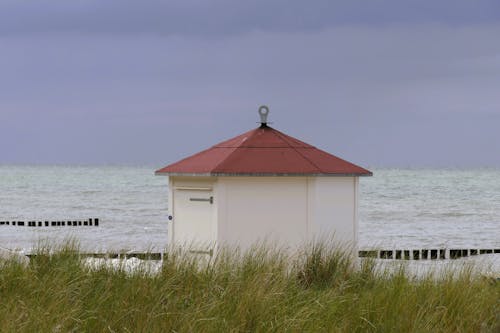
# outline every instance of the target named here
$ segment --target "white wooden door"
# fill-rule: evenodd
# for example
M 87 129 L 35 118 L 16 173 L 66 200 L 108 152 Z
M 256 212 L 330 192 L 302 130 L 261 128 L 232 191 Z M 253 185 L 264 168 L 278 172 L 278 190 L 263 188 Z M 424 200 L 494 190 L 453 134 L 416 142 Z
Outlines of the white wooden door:
M 214 208 L 213 193 L 211 189 L 182 189 L 175 189 L 173 207 L 173 238 L 175 244 L 191 246 L 193 251 L 210 252 L 215 243 Z

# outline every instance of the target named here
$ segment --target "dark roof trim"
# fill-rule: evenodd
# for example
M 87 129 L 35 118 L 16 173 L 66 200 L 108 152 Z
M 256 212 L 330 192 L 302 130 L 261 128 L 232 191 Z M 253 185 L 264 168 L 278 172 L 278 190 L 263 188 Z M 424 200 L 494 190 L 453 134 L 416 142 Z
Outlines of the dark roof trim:
M 320 173 L 321 174 L 313 173 L 191 173 L 169 172 L 155 172 L 155 175 L 160 176 L 186 176 L 211 177 L 226 176 L 233 177 L 237 176 L 254 177 L 358 177 L 373 176 L 373 172 L 365 173 L 335 173 L 330 174 Z

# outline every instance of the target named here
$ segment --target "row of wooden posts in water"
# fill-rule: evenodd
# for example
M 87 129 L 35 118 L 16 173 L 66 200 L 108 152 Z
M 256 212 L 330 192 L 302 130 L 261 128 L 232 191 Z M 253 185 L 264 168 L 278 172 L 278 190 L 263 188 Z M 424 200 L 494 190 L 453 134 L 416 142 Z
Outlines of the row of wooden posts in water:
M 359 257 L 369 257 L 381 259 L 411 260 L 427 260 L 450 259 L 456 259 L 464 257 L 474 256 L 484 254 L 500 254 L 500 249 L 454 249 L 423 249 L 401 250 L 365 250 L 359 251 Z
M 26 221 L 28 222 L 22 221 L 0 221 L 0 225 L 22 226 L 35 227 L 39 227 L 70 226 L 99 226 L 99 218 L 88 218 L 88 220 L 76 220 L 70 221 L 72 220 L 58 221 Z
M 362 250 L 358 252 L 358 256 L 362 258 L 366 258 L 370 257 L 380 259 L 409 260 L 427 260 L 454 259 L 485 254 L 500 254 L 500 249 L 458 249 L 415 249 L 393 250 Z M 0 221 L 0 225 L 23 226 L 33 227 L 76 226 L 99 226 L 99 218 L 88 218 L 87 220 L 47 221 Z M 142 259 L 157 260 L 161 260 L 164 253 L 125 252 L 127 253 L 93 253 L 81 254 L 86 257 L 109 258 L 119 258 L 123 259 L 135 257 Z
M 371 257 L 381 259 L 412 260 L 431 260 L 458 259 L 464 257 L 474 256 L 484 254 L 500 254 L 500 249 L 422 249 L 420 250 L 363 250 L 358 253 L 360 258 L 367 258 Z M 129 252 L 97 253 L 81 253 L 80 257 L 111 259 L 125 259 L 136 258 L 144 260 L 163 260 L 163 256 L 167 254 L 163 252 L 145 252 L 127 251 Z M 28 257 L 36 256 L 36 254 L 27 254 Z

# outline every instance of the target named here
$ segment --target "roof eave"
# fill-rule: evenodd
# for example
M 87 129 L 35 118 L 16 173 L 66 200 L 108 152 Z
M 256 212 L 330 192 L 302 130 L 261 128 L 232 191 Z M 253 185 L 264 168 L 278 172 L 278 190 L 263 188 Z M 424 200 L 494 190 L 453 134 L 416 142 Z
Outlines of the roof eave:
M 183 172 L 160 172 L 156 171 L 154 175 L 161 176 L 182 176 L 205 177 L 211 177 L 226 176 L 233 177 L 237 176 L 254 177 L 366 177 L 373 176 L 373 172 L 359 173 L 236 173 L 214 172 L 197 173 Z

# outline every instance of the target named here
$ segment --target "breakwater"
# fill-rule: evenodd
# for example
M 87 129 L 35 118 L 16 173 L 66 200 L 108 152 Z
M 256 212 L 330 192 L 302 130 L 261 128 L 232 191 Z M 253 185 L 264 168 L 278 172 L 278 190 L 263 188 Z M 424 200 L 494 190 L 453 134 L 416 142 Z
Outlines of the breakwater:
M 382 250 L 365 250 L 359 251 L 359 257 L 369 257 L 381 259 L 408 260 L 427 260 L 450 259 L 456 259 L 464 257 L 474 256 L 484 254 L 500 254 L 500 249 L 493 249 L 489 248 L 485 249 L 471 249 L 451 248 L 449 249 L 404 249 L 396 250 L 398 249 Z
M 33 220 L 29 221 L 0 221 L 0 226 L 18 226 L 25 227 L 23 226 L 32 227 L 50 227 L 73 226 L 99 226 L 99 218 L 90 218 L 83 220 L 56 220 L 58 221 L 51 220 L 47 220 L 37 221 Z
M 419 250 L 362 250 L 357 253 L 360 258 L 369 258 L 403 260 L 435 260 L 454 259 L 485 254 L 500 254 L 500 249 L 423 249 Z M 168 254 L 165 252 L 141 252 L 131 250 L 133 251 L 92 253 L 85 252 L 78 254 L 83 258 L 123 259 L 137 258 L 144 260 L 159 260 L 163 261 L 163 257 Z M 213 252 L 209 251 L 205 252 L 195 251 L 191 251 L 196 254 L 204 254 L 212 256 Z M 26 256 L 31 257 L 36 256 L 36 254 L 26 254 Z

